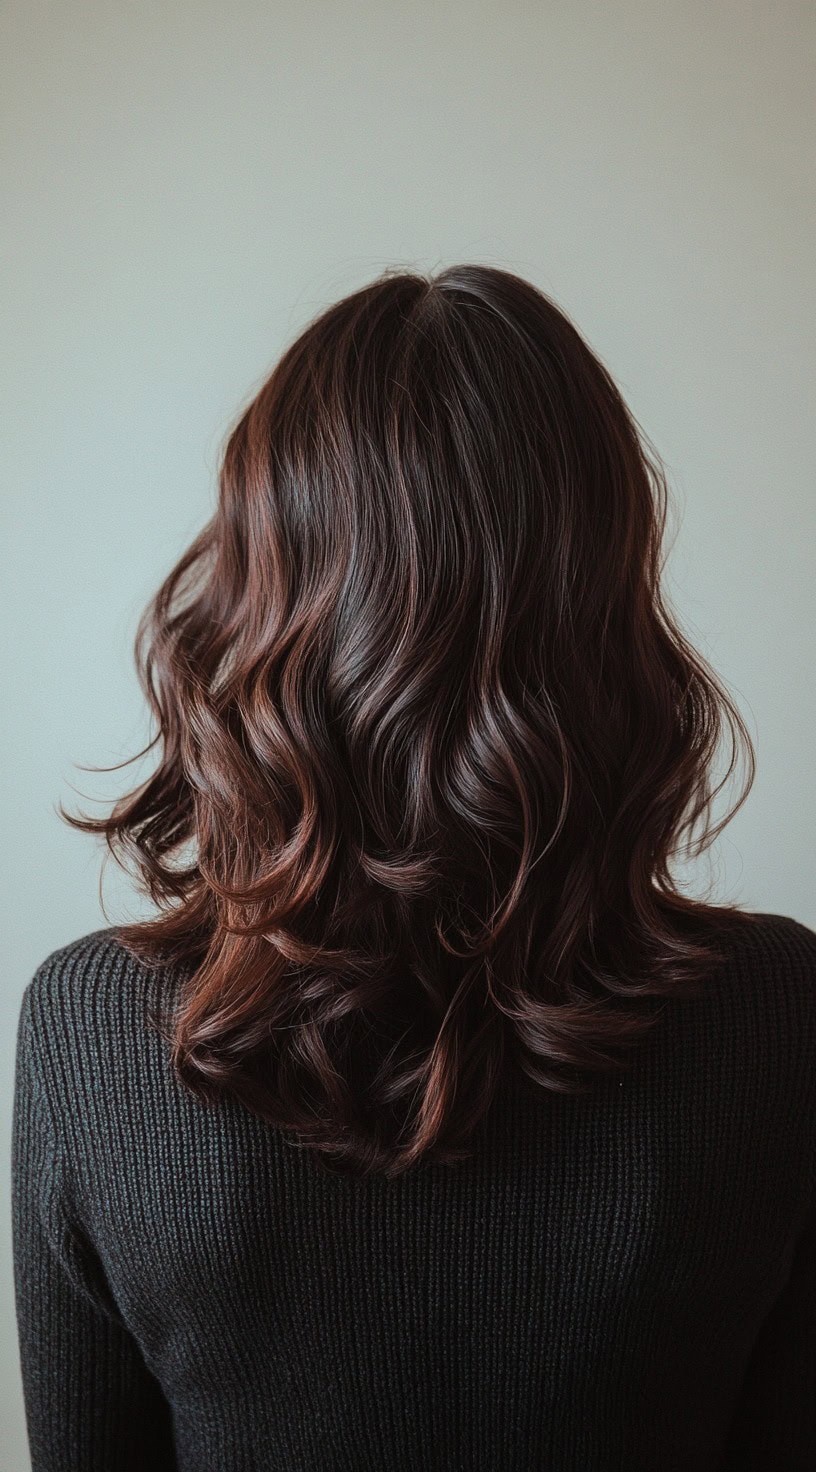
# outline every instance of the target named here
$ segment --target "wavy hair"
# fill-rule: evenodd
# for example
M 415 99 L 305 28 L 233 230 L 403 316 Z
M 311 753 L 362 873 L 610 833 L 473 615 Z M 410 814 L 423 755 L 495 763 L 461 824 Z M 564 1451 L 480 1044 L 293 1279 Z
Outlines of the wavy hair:
M 530 282 L 488 265 L 459 265 L 428 276 L 394 269 L 330 307 L 297 336 L 230 431 L 220 464 L 218 508 L 145 609 L 136 639 L 136 665 L 158 729 L 139 757 L 157 747 L 155 772 L 102 818 L 62 816 L 75 827 L 102 835 L 120 864 L 131 866 L 157 914 L 116 929 L 123 946 L 149 964 L 176 963 L 184 972 L 173 1009 L 151 1020 L 170 1042 L 177 1077 L 202 1102 L 230 1093 L 337 1172 L 399 1174 L 424 1159 L 463 1160 L 503 1078 L 563 1093 L 586 1093 L 594 1075 L 622 1070 L 673 995 L 696 995 L 721 959 L 724 930 L 751 913 L 682 895 L 669 869 L 679 850 L 699 855 L 746 799 L 756 758 L 744 722 L 725 688 L 683 635 L 660 590 L 667 474 L 605 367 L 561 310 Z M 735 769 L 742 748 L 749 770 L 737 804 L 715 825 L 711 804 Z M 730 752 L 725 774 L 715 783 L 712 768 L 724 736 Z

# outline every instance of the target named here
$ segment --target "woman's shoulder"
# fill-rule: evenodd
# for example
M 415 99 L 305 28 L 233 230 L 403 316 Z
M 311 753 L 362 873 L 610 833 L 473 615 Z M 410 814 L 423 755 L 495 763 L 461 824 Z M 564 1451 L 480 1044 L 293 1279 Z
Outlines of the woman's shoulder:
M 140 959 L 124 946 L 114 925 L 89 932 L 48 953 L 25 988 L 22 1011 L 26 1026 L 38 1049 L 53 1054 L 90 1051 L 103 1055 L 144 1047 L 152 1033 L 150 1022 L 169 1000 L 181 979 L 184 968 Z M 816 1058 L 816 930 L 785 913 L 744 910 L 724 926 L 722 940 L 727 961 L 713 990 L 719 1021 L 763 1035 L 768 1048 L 788 1056 L 799 1053 L 811 1067 Z
M 703 991 L 704 1003 L 680 1004 L 682 1026 L 701 1034 L 703 1049 L 713 1049 L 718 1058 L 730 1059 L 743 1077 L 751 1073 L 777 1080 L 774 1086 L 816 1106 L 816 930 L 787 914 L 747 910 L 724 925 L 722 950 L 726 960 Z
M 39 965 L 27 988 L 38 1005 L 57 1013 L 77 1015 L 104 1008 L 118 999 L 144 997 L 177 980 L 181 968 L 141 960 L 121 942 L 117 926 L 98 928 L 51 951 Z M 816 994 L 816 930 L 785 913 L 745 910 L 730 918 L 724 932 L 726 954 L 741 972 L 752 972 L 761 980 L 772 976 L 777 982 L 787 977 L 795 991 L 798 987 L 805 998 Z
M 25 987 L 21 1005 L 21 1022 L 40 1052 L 61 1054 L 78 1053 L 89 1049 L 114 1049 L 146 1035 L 146 1021 L 152 1016 L 157 1002 L 177 977 L 168 965 L 150 964 L 134 955 L 120 940 L 118 926 L 100 927 L 52 950 L 39 964 Z
M 805 1001 L 816 996 L 816 930 L 785 913 L 754 911 L 744 911 L 728 930 L 726 950 L 739 972 L 754 974 L 760 984 L 772 980 L 778 988 L 787 980 L 793 996 L 799 993 Z
M 783 1026 L 816 1029 L 816 930 L 785 913 L 748 911 L 734 928 L 726 949 L 731 963 L 730 970 L 742 988 L 747 990 L 752 985 L 761 1008 L 773 1009 Z

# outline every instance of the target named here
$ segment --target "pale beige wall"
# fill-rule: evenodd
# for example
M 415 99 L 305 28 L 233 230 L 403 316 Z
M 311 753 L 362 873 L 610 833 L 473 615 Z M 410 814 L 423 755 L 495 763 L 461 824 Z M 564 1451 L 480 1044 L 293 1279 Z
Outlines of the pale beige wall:
M 134 751 L 147 730 L 129 651 L 137 615 L 149 593 L 211 510 L 217 450 L 228 419 L 286 342 L 315 310 L 394 263 L 497 262 L 530 277 L 559 300 L 603 357 L 668 464 L 682 522 L 670 563 L 670 587 L 689 631 L 733 687 L 758 741 L 759 776 L 752 796 L 715 851 L 720 894 L 816 924 L 812 831 L 814 452 L 814 6 L 693 0 L 678 4 L 415 0 L 411 4 L 142 0 L 124 5 L 17 0 L 6 5 L 3 53 L 5 275 L 3 505 L 7 518 L 2 691 L 11 693 L 4 733 L 2 1100 L 10 1117 L 13 1036 L 23 983 L 49 950 L 100 925 L 95 845 L 58 822 L 52 806 L 76 787 L 100 797 L 118 790 L 128 776 L 81 774 L 71 763 L 111 763 Z M 2 1447 L 9 1472 L 26 1467 L 8 1257 L 2 1274 Z M 113 919 L 123 915 L 128 891 L 113 879 L 105 885 Z M 7 1201 L 7 1132 L 1 1182 Z

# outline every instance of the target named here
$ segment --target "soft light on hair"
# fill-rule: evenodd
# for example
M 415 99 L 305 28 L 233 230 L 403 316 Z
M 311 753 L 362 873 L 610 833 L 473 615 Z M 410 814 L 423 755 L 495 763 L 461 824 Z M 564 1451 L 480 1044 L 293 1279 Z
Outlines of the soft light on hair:
M 157 916 L 116 929 L 123 944 L 145 962 L 186 967 L 173 1013 L 153 1021 L 170 1041 L 178 1078 L 203 1102 L 229 1093 L 340 1171 L 397 1174 L 425 1159 L 464 1159 L 502 1079 L 510 1075 L 551 1091 L 586 1092 L 594 1075 L 621 1069 L 658 1018 L 649 1000 L 696 994 L 722 959 L 725 928 L 751 915 L 680 894 L 669 865 L 680 849 L 700 855 L 743 803 L 755 776 L 752 744 L 736 705 L 678 628 L 659 587 L 667 501 L 665 473 L 608 372 L 563 312 L 529 282 L 487 265 L 460 265 L 429 276 L 394 270 L 325 311 L 291 345 L 227 437 L 216 513 L 161 586 L 140 622 L 135 657 L 157 727 L 155 772 L 104 818 L 62 816 L 75 827 L 103 835 L 120 863 L 134 865 Z M 711 804 L 735 769 L 741 747 L 749 763 L 744 792 L 716 825 Z M 730 745 L 726 772 L 715 785 L 711 768 L 724 736 Z

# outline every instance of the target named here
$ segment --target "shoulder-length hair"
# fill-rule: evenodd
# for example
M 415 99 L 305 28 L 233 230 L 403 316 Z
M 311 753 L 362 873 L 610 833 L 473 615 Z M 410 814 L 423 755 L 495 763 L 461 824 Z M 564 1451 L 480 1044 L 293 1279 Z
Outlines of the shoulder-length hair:
M 751 913 L 682 895 L 669 867 L 681 847 L 698 856 L 742 805 L 754 779 L 754 752 L 743 720 L 722 684 L 682 634 L 660 590 L 667 475 L 607 370 L 553 300 L 515 274 L 482 265 L 458 265 L 431 276 L 393 270 L 326 310 L 293 342 L 230 432 L 220 468 L 218 508 L 148 605 L 135 642 L 139 676 L 157 724 L 155 773 L 102 818 L 64 818 L 103 836 L 120 863 L 131 861 L 157 915 L 116 929 L 123 946 L 148 963 L 178 963 L 184 973 L 173 1010 L 160 1020 L 179 1080 L 203 1102 L 229 1093 L 340 1172 L 398 1174 L 425 1158 L 464 1159 L 504 1077 L 565 1093 L 587 1092 L 593 1075 L 622 1070 L 673 995 L 696 995 L 723 957 L 723 931 Z M 747 781 L 735 806 L 715 824 L 711 804 L 736 767 L 741 747 L 748 757 Z M 711 770 L 724 735 L 730 746 L 727 770 L 716 785 Z

